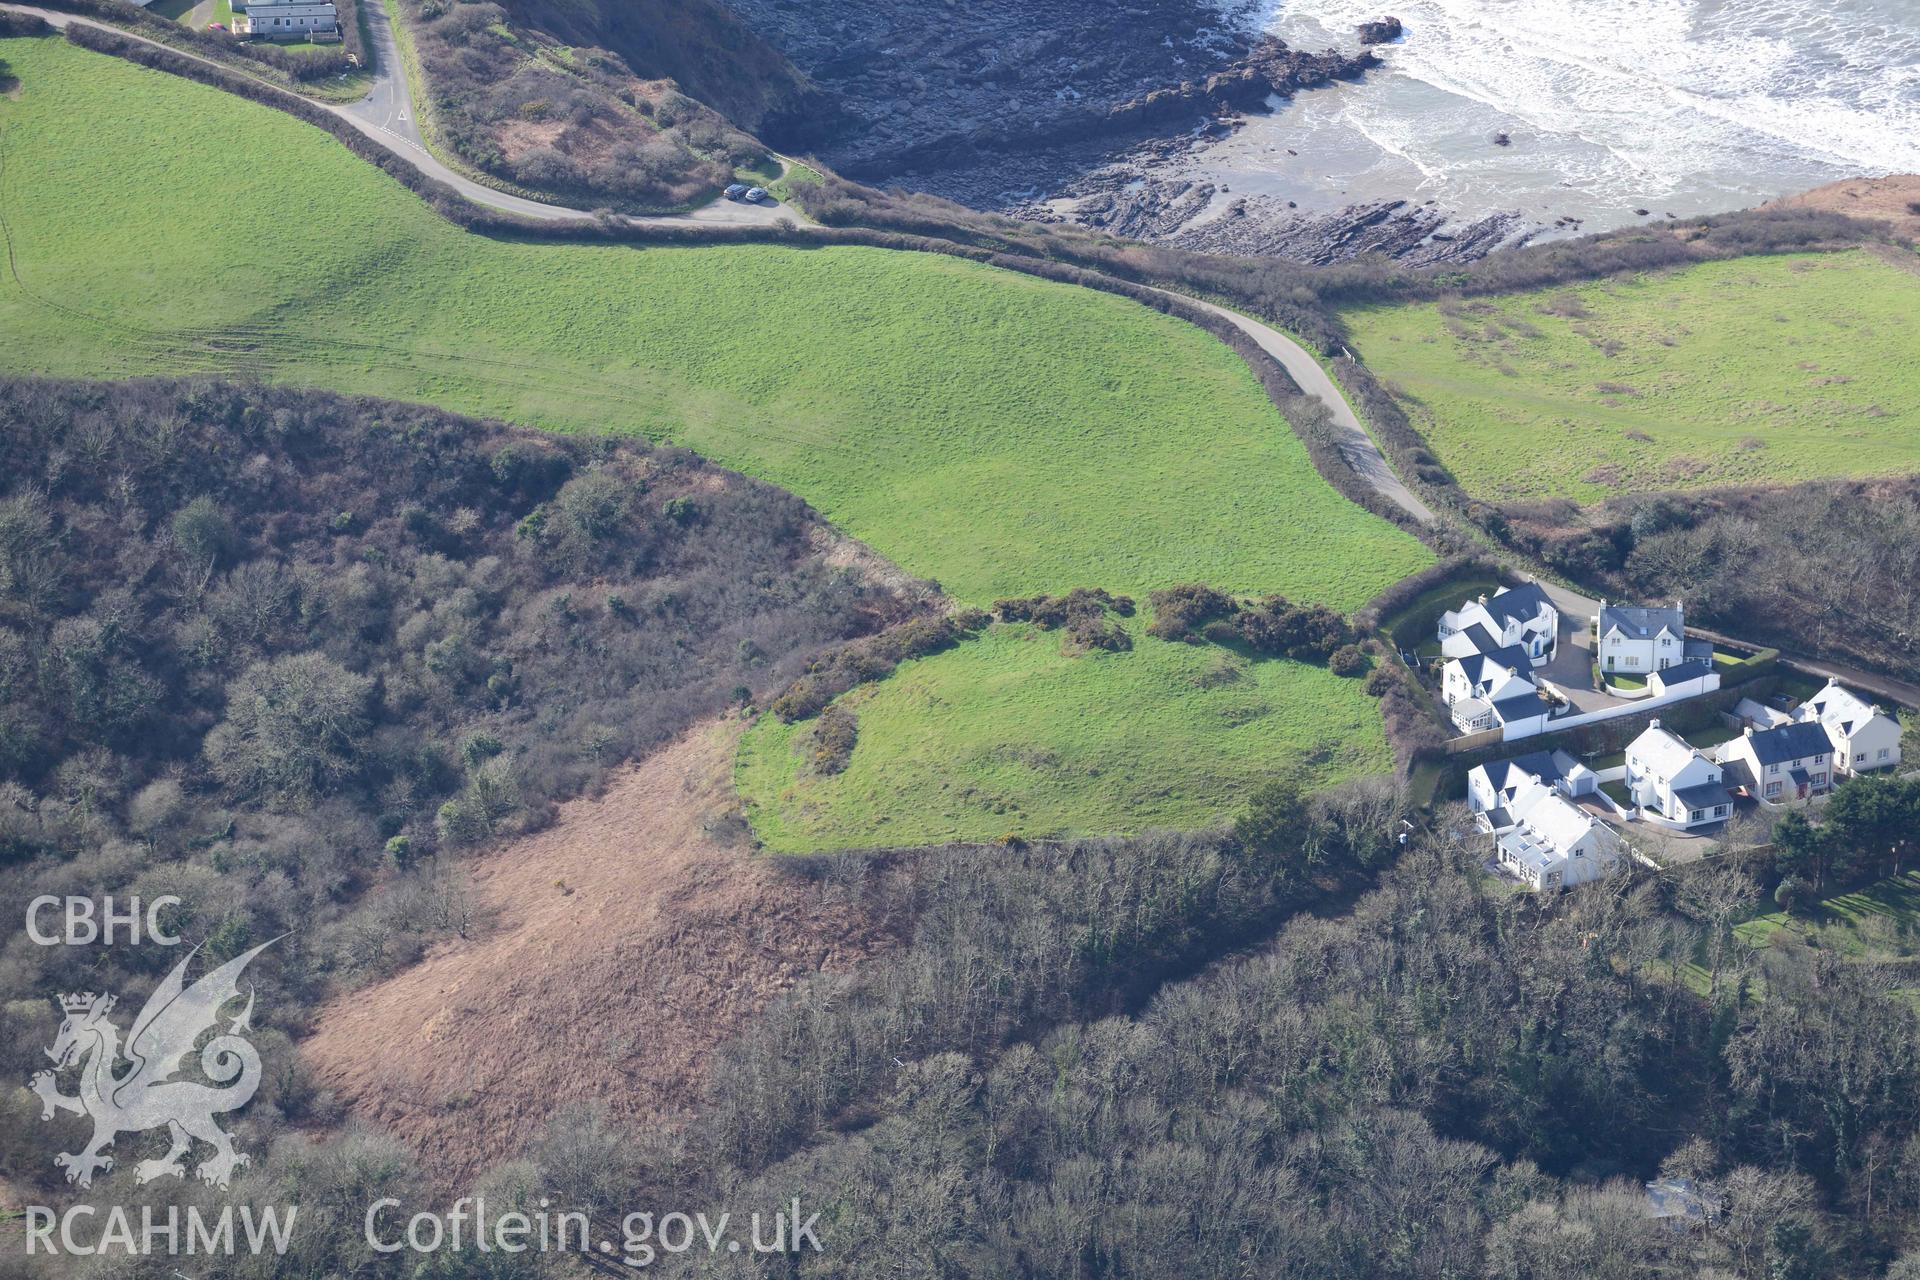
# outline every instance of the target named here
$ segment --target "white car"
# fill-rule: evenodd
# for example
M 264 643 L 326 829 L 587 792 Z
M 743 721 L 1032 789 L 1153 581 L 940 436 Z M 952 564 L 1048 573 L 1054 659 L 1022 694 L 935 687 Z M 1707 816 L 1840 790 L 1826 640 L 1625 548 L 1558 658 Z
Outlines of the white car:
M 743 198 L 748 202 L 759 203 L 768 199 L 769 194 L 765 188 L 755 186 L 746 191 Z

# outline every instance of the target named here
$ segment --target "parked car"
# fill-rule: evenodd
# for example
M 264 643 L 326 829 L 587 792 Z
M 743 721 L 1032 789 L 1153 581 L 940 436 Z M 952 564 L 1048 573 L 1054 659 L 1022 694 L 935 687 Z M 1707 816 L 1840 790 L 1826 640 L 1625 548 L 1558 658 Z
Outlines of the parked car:
M 744 199 L 749 202 L 758 203 L 768 199 L 769 194 L 765 188 L 755 186 L 745 192 Z
M 227 30 L 225 24 L 217 22 L 207 24 L 207 30 L 223 32 Z
M 748 194 L 748 188 L 745 184 L 735 183 L 725 187 L 724 194 L 727 199 L 738 200 Z

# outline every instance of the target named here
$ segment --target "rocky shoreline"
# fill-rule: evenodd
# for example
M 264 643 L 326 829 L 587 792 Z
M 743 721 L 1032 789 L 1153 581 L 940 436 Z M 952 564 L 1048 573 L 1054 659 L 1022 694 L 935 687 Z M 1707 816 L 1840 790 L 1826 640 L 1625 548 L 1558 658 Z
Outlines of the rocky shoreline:
M 1357 80 L 1384 64 L 1379 49 L 1403 38 L 1402 23 L 1390 16 L 1358 25 L 1354 50 L 1306 51 L 1256 32 L 1260 7 L 1251 0 L 1063 0 L 1041 7 L 1024 0 L 974 0 L 962 15 L 946 0 L 903 5 L 896 0 L 824 0 L 805 8 L 790 0 L 728 0 L 731 6 L 835 99 L 837 115 L 814 123 L 804 146 L 848 178 L 922 191 L 978 208 L 1041 221 L 1071 221 L 1150 241 L 1237 255 L 1272 254 L 1313 263 L 1335 262 L 1373 251 L 1413 264 L 1468 261 L 1536 230 L 1516 213 L 1453 227 L 1443 210 L 1399 201 L 1303 215 L 1283 198 L 1259 194 L 1222 201 L 1224 190 L 1179 175 L 1208 144 L 1230 134 L 1246 118 L 1305 93 Z
M 1240 256 L 1275 256 L 1312 265 L 1330 265 L 1368 254 L 1380 254 L 1414 267 L 1473 261 L 1499 248 L 1524 244 L 1542 229 L 1518 212 L 1499 214 L 1459 225 L 1439 206 L 1402 200 L 1355 204 L 1330 212 L 1302 213 L 1291 202 L 1274 195 L 1233 196 L 1211 182 L 1147 176 L 1122 167 L 1082 183 L 1088 191 L 1066 215 L 1049 206 L 1033 206 L 1018 212 L 1034 221 L 1078 223 L 1128 237 L 1204 252 Z M 1223 209 L 1215 207 L 1224 195 L 1230 200 Z

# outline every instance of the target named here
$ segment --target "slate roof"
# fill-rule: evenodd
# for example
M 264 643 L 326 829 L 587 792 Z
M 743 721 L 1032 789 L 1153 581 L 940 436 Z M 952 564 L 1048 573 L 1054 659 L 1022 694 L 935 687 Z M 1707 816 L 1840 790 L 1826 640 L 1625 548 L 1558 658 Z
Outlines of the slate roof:
M 1474 623 L 1462 632 L 1480 654 L 1489 656 L 1497 653 L 1507 647 L 1517 648 L 1517 646 L 1503 646 L 1498 638 L 1481 623 Z
M 1724 786 L 1713 784 L 1704 784 L 1675 790 L 1674 797 L 1681 805 L 1690 810 L 1696 809 L 1707 810 L 1720 805 L 1732 805 L 1731 796 Z
M 1646 639 L 1657 636 L 1663 629 L 1678 637 L 1684 635 L 1684 610 L 1678 607 L 1652 607 L 1611 605 L 1603 604 L 1599 610 L 1598 634 L 1604 637 L 1616 627 L 1629 638 Z
M 1825 728 L 1817 722 L 1794 722 L 1755 732 L 1747 737 L 1755 758 L 1764 766 L 1829 753 L 1832 747 Z
M 1507 646 L 1488 653 L 1473 655 L 1459 660 L 1468 679 L 1477 691 L 1506 676 L 1511 672 L 1530 682 L 1531 661 L 1519 646 Z
M 1682 683 L 1712 674 L 1714 667 L 1710 660 L 1691 660 L 1670 666 L 1655 673 L 1666 684 Z
M 1504 723 L 1549 714 L 1550 708 L 1536 691 L 1530 690 L 1526 693 L 1496 700 L 1492 706 Z
M 1485 606 L 1490 615 L 1504 622 L 1531 622 L 1539 616 L 1542 606 L 1551 607 L 1551 602 L 1538 584 L 1530 582 L 1517 587 L 1504 589 L 1488 599 Z
M 1536 777 L 1549 784 L 1566 778 L 1568 771 L 1567 766 L 1577 763 L 1563 752 L 1537 751 L 1486 765 L 1486 771 L 1496 790 L 1509 797 Z

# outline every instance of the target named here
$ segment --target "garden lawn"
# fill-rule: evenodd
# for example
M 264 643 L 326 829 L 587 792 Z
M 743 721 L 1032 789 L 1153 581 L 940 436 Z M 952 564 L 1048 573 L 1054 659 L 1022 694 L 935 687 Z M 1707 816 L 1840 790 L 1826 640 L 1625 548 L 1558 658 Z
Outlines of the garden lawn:
M 1665 273 L 1489 298 L 1347 312 L 1353 347 L 1376 373 L 1405 395 L 1413 422 L 1469 493 L 1493 502 L 1567 496 L 1585 502 L 1628 491 L 1775 483 L 1920 470 L 1920 256 L 1900 266 L 1864 249 L 1839 253 L 1766 256 L 1697 265 Z
M 1784 934 L 1818 938 L 1824 948 L 1852 958 L 1886 961 L 1908 958 L 1920 950 L 1920 871 L 1907 871 L 1864 888 L 1825 899 L 1807 920 L 1779 911 L 1763 913 L 1735 927 L 1735 935 L 1755 949 L 1771 946 Z
M 854 690 L 838 703 L 857 716 L 857 741 L 845 772 L 823 777 L 801 769 L 814 721 L 787 726 L 768 714 L 751 728 L 742 744 L 735 778 L 757 836 L 772 850 L 791 852 L 1034 836 L 1129 833 L 1155 827 L 1194 828 L 1233 818 L 1255 783 L 1284 775 L 1311 786 L 1391 768 L 1377 707 L 1356 679 L 1342 679 L 1319 667 L 1281 660 L 1251 661 L 1218 647 L 1153 640 L 1135 618 L 1131 651 L 1063 657 L 1060 634 L 1024 625 L 998 625 L 946 652 L 904 664 L 889 679 Z
M 21 92 L 0 104 L 6 149 L 0 192 L 21 282 L 0 281 L 0 367 L 10 372 L 93 377 L 206 371 L 413 400 L 558 430 L 632 433 L 673 442 L 792 490 L 892 560 L 968 602 L 1086 585 L 1133 593 L 1188 580 L 1352 607 L 1432 558 L 1417 541 L 1334 494 L 1238 357 L 1203 331 L 1116 297 L 938 256 L 867 249 L 758 246 L 663 248 L 515 243 L 461 232 L 324 133 L 265 107 L 49 39 L 0 42 Z M 209 215 L 235 234 L 205 236 Z

